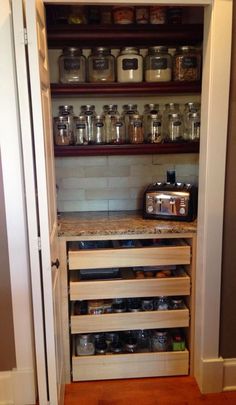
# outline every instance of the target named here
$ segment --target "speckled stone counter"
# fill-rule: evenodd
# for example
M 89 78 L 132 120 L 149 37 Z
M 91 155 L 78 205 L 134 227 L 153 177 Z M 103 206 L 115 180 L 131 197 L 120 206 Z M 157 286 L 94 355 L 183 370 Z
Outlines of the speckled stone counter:
M 132 235 L 136 234 L 145 235 L 173 233 L 183 234 L 196 233 L 197 227 L 197 221 L 192 222 L 170 221 L 147 219 L 142 219 L 142 212 L 132 211 L 119 211 L 114 212 L 79 212 L 61 213 L 58 220 L 59 230 L 59 236 L 68 238 L 69 237 L 93 236 L 120 235 Z

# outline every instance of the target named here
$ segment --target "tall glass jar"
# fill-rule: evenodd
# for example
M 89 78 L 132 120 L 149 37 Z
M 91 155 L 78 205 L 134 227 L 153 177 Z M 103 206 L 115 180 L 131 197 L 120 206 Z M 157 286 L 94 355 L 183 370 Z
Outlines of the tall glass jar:
M 145 81 L 150 82 L 164 82 L 171 81 L 172 75 L 172 56 L 168 52 L 168 48 L 164 46 L 153 46 L 148 49 L 148 54 L 146 55 L 144 63 Z
M 104 144 L 105 142 L 105 126 L 104 115 L 96 115 L 93 122 L 93 134 L 92 138 L 91 143 L 96 144 Z
M 113 118 L 112 122 L 112 126 L 110 143 L 115 144 L 122 144 L 126 143 L 125 128 L 124 118 L 120 115 L 115 115 Z
M 75 123 L 75 134 L 74 132 L 75 144 L 78 145 L 87 145 L 88 143 L 88 127 L 87 123 L 86 118 L 84 115 L 80 115 L 76 118 Z
M 118 106 L 115 104 L 111 104 L 109 105 L 104 105 L 103 107 L 103 111 L 105 119 L 105 142 L 110 144 L 113 137 L 112 134 L 112 130 L 114 129 L 113 125 L 114 117 L 119 115 L 118 110 Z
M 63 53 L 59 57 L 59 79 L 61 83 L 78 83 L 86 81 L 86 58 L 82 53 L 81 49 L 72 47 L 68 47 L 63 49 Z
M 194 141 L 198 141 L 200 138 L 200 113 L 198 112 L 193 112 L 189 114 L 187 122 L 186 133 L 186 139 L 189 140 Z
M 89 82 L 115 82 L 115 59 L 111 52 L 110 48 L 102 47 L 97 47 L 92 50 L 92 52 L 88 58 L 88 78 Z
M 185 103 L 184 108 L 183 114 L 184 126 L 184 138 L 187 139 L 188 139 L 188 135 L 189 121 L 190 114 L 195 113 L 199 113 L 200 116 L 200 108 L 201 104 L 197 102 L 187 102 L 189 103 Z M 199 118 L 200 120 L 200 117 Z
M 75 121 L 76 117 L 74 116 L 73 107 L 72 105 L 60 105 L 59 108 L 59 116 L 60 116 L 64 117 L 64 121 L 67 121 L 68 125 L 69 136 L 71 140 L 70 143 L 73 144 L 74 142 L 74 135 Z
M 201 53 L 199 49 L 194 47 L 186 46 L 182 46 L 177 49 L 173 59 L 173 79 L 176 81 L 195 81 L 200 80 L 201 70 Z
M 71 132 L 69 131 L 69 127 L 67 119 L 63 116 L 58 116 L 60 117 L 55 117 L 54 122 L 54 141 L 55 145 L 65 146 L 73 143 L 73 139 L 71 136 Z
M 127 141 L 128 141 L 129 135 L 129 125 L 131 116 L 135 114 L 139 114 L 137 107 L 137 104 L 125 104 L 127 105 L 123 105 L 123 107 L 122 116 L 124 117 L 125 127 L 125 136 Z
M 143 117 L 144 133 L 145 135 L 147 132 L 147 119 L 148 115 L 153 114 L 158 114 L 159 112 L 159 104 L 149 103 L 144 105 Z M 146 141 L 146 138 L 145 139 Z
M 136 114 L 135 114 L 130 117 L 129 128 L 129 142 L 132 144 L 139 144 L 144 142 L 144 136 L 143 119 L 142 115 Z
M 81 108 L 81 115 L 84 115 L 86 119 L 87 125 L 87 136 L 89 144 L 93 139 L 93 124 L 96 114 L 94 105 L 82 105 Z
M 140 54 L 138 49 L 133 47 L 126 47 L 122 49 L 117 57 L 117 82 L 142 82 L 143 78 L 143 58 Z
M 149 114 L 148 116 L 147 114 L 147 119 L 145 131 L 145 141 L 149 143 L 160 143 L 162 140 L 162 119 L 161 114 Z
M 178 103 L 174 103 L 172 102 L 170 103 L 166 103 L 164 107 L 162 118 L 162 131 L 163 137 L 165 140 L 168 136 L 168 132 L 169 132 L 168 126 L 169 114 L 172 113 L 180 113 L 180 106 Z
M 168 117 L 168 129 L 167 140 L 173 142 L 183 139 L 184 130 L 183 125 L 183 121 L 180 113 L 170 113 Z

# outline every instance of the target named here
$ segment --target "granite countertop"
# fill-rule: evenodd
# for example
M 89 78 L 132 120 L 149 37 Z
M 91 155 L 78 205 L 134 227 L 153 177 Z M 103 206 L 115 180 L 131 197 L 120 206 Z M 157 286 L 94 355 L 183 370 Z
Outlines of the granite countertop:
M 169 221 L 149 219 L 143 219 L 142 212 L 132 211 L 116 211 L 114 212 L 72 212 L 60 213 L 58 220 L 59 232 L 59 236 L 67 237 L 74 236 L 91 236 L 95 235 L 99 236 L 108 235 L 113 235 L 151 234 L 174 233 L 196 233 L 197 227 L 197 221 L 189 222 L 173 221 Z

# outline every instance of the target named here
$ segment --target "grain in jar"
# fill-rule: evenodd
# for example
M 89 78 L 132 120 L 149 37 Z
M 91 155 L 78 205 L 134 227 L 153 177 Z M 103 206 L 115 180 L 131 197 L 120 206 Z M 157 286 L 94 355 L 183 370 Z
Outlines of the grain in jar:
M 142 82 L 143 78 L 143 58 L 140 54 L 138 49 L 133 47 L 126 47 L 122 49 L 117 57 L 117 82 Z
M 160 114 L 149 114 L 147 117 L 147 119 L 145 131 L 145 141 L 149 143 L 160 143 L 162 140 L 162 119 Z
M 199 49 L 194 47 L 186 46 L 180 46 L 176 51 L 173 58 L 173 79 L 176 81 L 196 81 L 200 80 L 201 68 L 201 53 Z
M 66 120 L 64 116 L 59 116 L 54 119 L 54 141 L 55 145 L 64 146 L 65 146 L 69 145 L 73 143 L 73 139 L 71 136 L 71 132 L 69 131 L 69 127 L 67 119 Z
M 125 128 L 125 137 L 128 142 L 129 134 L 129 125 L 131 116 L 135 114 L 139 114 L 137 107 L 137 104 L 126 104 L 124 105 L 123 106 L 122 117 L 124 118 Z
M 115 24 L 130 24 L 134 23 L 134 7 L 130 6 L 114 6 L 113 9 L 113 19 Z
M 110 48 L 102 47 L 94 48 L 88 58 L 88 78 L 89 82 L 115 82 L 115 59 L 111 52 Z
M 143 143 L 144 141 L 144 136 L 143 119 L 142 115 L 136 114 L 135 114 L 130 117 L 129 128 L 129 142 L 132 144 L 136 144 Z
M 164 82 L 171 81 L 172 75 L 172 56 L 168 52 L 168 48 L 164 46 L 156 46 L 148 48 L 148 53 L 145 58 L 144 65 L 145 77 L 145 81 L 150 82 Z
M 76 83 L 85 82 L 86 78 L 86 58 L 82 53 L 81 49 L 72 47 L 68 47 L 63 49 L 63 53 L 59 57 L 59 79 L 61 83 Z
M 164 6 L 151 6 L 150 9 L 150 23 L 153 24 L 165 24 L 166 22 L 167 12 L 167 8 Z

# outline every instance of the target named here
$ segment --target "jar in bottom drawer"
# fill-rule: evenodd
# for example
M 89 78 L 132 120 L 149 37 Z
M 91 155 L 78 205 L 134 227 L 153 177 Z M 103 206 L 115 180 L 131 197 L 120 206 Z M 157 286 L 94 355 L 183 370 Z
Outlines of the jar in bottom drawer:
M 83 356 L 94 355 L 95 351 L 95 348 L 93 336 L 89 334 L 80 334 L 82 335 L 78 335 L 76 339 L 76 354 L 79 356 Z
M 162 352 L 170 350 L 170 336 L 167 330 L 160 329 L 158 330 L 153 330 L 152 333 L 150 341 L 151 345 L 151 351 L 154 352 Z

